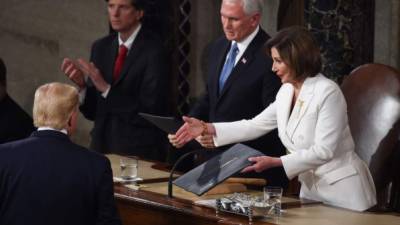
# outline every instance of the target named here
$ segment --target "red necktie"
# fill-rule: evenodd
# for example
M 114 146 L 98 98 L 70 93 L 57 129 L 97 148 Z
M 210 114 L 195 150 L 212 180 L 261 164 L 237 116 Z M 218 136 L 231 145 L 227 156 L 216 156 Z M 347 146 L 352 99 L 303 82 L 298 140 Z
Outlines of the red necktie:
M 113 81 L 116 81 L 119 77 L 125 60 L 128 50 L 122 43 L 119 48 L 119 52 L 114 65 L 113 76 Z

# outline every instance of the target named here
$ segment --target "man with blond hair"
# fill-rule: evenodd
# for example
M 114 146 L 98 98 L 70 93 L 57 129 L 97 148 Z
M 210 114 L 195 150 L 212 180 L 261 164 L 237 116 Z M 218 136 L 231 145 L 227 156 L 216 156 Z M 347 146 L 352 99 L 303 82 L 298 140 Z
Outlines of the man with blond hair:
M 112 173 L 109 160 L 105 157 L 73 143 L 69 138 L 75 130 L 76 126 L 79 101 L 78 92 L 75 88 L 69 85 L 58 83 L 50 83 L 39 87 L 35 94 L 33 113 L 34 125 L 39 128 L 28 138 L 0 145 L 0 224 L 24 225 L 55 224 L 61 225 L 113 224 L 121 224 L 115 205 L 113 193 Z

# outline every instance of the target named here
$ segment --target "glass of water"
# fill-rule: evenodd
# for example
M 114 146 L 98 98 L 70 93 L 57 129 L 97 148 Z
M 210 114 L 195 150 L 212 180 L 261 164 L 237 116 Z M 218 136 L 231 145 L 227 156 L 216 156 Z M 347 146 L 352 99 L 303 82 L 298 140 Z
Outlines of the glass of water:
M 138 160 L 136 157 L 132 156 L 128 156 L 124 157 L 121 157 L 120 160 L 121 176 L 120 174 L 121 179 L 128 181 L 132 181 L 136 179 L 137 175 L 138 165 Z
M 269 216 L 276 217 L 280 217 L 281 215 L 281 204 L 282 194 L 283 190 L 282 187 L 267 186 L 263 188 L 264 197 L 264 201 L 266 206 L 270 208 L 268 211 L 267 215 Z

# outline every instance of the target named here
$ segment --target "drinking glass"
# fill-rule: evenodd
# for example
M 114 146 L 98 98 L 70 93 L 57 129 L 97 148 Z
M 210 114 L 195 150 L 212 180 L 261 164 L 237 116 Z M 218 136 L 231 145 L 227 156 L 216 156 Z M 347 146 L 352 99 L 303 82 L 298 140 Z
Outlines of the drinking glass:
M 283 190 L 282 187 L 277 187 L 267 186 L 263 188 L 264 198 L 265 205 L 270 208 L 268 211 L 267 215 L 269 216 L 276 217 L 280 217 L 281 215 L 281 204 L 282 194 Z
M 121 179 L 128 181 L 131 180 L 135 180 L 137 176 L 138 164 L 138 160 L 136 157 L 132 156 L 128 156 L 124 157 L 121 157 L 120 160 L 121 176 L 120 174 Z

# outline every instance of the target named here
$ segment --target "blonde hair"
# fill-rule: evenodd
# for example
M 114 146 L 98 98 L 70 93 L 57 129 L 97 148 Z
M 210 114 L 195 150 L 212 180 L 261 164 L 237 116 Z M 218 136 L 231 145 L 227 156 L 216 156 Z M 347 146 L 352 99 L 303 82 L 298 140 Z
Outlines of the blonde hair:
M 33 110 L 33 114 L 34 124 L 37 127 L 49 127 L 60 130 L 66 128 L 69 120 L 72 114 L 77 108 L 79 103 L 79 99 L 78 92 L 76 88 L 70 85 L 55 82 L 42 85 L 36 90 L 35 94 Z

